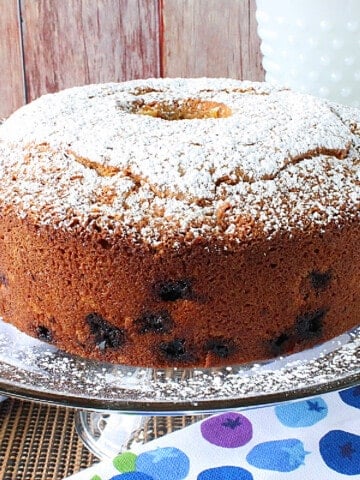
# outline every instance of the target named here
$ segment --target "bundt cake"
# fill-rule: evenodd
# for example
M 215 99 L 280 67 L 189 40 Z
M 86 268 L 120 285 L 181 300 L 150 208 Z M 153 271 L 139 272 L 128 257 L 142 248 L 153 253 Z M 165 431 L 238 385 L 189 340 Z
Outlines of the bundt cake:
M 16 111 L 0 128 L 0 316 L 23 331 L 74 355 L 116 363 L 154 367 L 181 366 L 213 366 L 256 361 L 306 349 L 357 326 L 360 316 L 360 111 L 269 84 L 234 80 L 201 78 L 197 79 L 152 79 L 78 87 L 46 95 Z

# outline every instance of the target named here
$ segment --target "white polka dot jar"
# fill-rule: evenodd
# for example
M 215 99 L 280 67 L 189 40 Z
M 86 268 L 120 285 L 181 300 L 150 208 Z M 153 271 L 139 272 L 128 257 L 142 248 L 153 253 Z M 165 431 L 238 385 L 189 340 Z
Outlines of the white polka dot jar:
M 288 85 L 293 88 L 351 106 L 360 107 L 360 0 L 257 0 L 257 10 L 258 32 L 261 39 L 261 48 L 263 55 L 263 64 L 266 74 L 266 81 Z

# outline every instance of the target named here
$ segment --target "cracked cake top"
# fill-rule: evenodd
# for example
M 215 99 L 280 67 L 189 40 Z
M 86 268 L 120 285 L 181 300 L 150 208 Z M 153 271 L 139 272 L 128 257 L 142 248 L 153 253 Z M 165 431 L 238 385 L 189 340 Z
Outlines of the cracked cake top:
M 11 209 L 24 218 L 29 216 L 38 224 L 85 232 L 99 231 L 105 237 L 121 235 L 155 247 L 170 239 L 174 247 L 184 242 L 215 237 L 226 242 L 242 242 L 261 237 L 271 238 L 279 232 L 291 234 L 294 230 L 321 229 L 331 222 L 341 223 L 350 217 L 359 218 L 360 192 L 360 111 L 269 84 L 225 79 L 203 79 L 152 79 L 78 87 L 45 96 L 18 110 L 0 128 L 0 212 Z

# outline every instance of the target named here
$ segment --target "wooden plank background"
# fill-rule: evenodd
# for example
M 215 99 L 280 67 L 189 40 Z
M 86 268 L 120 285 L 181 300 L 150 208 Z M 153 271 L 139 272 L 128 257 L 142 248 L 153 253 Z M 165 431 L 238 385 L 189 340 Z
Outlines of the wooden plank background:
M 260 43 L 256 32 L 255 9 L 255 0 L 66 0 L 0 0 L 0 117 L 5 117 L 21 105 L 47 92 L 53 92 L 71 86 L 98 82 L 117 81 L 155 76 L 228 76 L 241 79 L 261 80 L 265 77 L 261 64 Z
M 260 45 L 256 30 L 255 13 L 255 0 L 163 0 L 163 74 L 171 76 L 221 76 L 252 80 L 263 79 L 263 74 L 259 49 Z
M 18 8 L 18 0 L 0 0 L 0 118 L 5 117 L 25 102 L 25 88 L 23 70 L 23 61 L 21 41 L 21 35 L 20 18 Z

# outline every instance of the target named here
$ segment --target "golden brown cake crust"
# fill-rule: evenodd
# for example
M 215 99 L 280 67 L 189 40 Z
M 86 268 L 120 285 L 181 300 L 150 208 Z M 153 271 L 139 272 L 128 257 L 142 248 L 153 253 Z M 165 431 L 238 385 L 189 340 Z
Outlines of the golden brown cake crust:
M 360 111 L 264 84 L 222 79 L 154 79 L 150 80 L 82 87 L 46 96 L 16 112 L 0 129 L 0 310 L 5 320 L 26 332 L 71 353 L 107 361 L 149 366 L 220 365 L 258 360 L 302 349 L 335 336 L 358 324 L 360 305 L 359 148 Z

